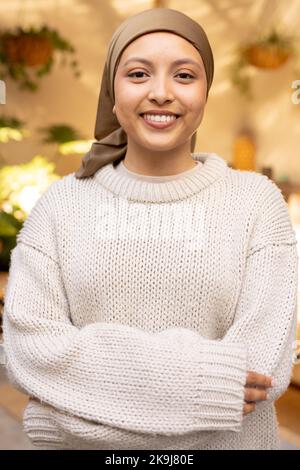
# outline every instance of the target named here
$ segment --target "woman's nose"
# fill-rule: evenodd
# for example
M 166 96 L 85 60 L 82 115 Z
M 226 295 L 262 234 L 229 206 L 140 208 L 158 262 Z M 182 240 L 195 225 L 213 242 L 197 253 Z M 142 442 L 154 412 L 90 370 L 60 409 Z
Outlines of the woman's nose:
M 159 77 L 157 78 L 152 80 L 151 83 L 151 89 L 149 92 L 149 99 L 151 100 L 155 100 L 158 102 L 172 101 L 173 97 L 173 93 L 172 93 L 169 81 L 169 79 L 165 77 Z

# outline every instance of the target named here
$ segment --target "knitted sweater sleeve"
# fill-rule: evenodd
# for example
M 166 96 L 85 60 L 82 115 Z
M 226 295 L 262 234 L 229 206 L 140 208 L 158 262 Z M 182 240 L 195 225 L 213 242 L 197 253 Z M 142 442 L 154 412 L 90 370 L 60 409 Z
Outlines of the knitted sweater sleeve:
M 298 267 L 297 239 L 289 215 L 287 205 L 280 190 L 273 181 L 264 176 L 266 183 L 264 191 L 261 195 L 261 207 L 253 231 L 248 249 L 242 287 L 235 311 L 234 322 L 222 341 L 244 343 L 247 353 L 247 369 L 274 377 L 275 386 L 269 390 L 269 400 L 259 403 L 258 407 L 263 407 L 283 394 L 289 385 L 292 371 L 294 353 L 293 348 L 296 337 L 297 313 Z
M 26 394 L 74 419 L 74 417 L 93 423 L 129 431 L 153 434 L 178 435 L 200 430 L 241 430 L 244 388 L 246 377 L 246 350 L 238 342 L 222 344 L 218 341 L 203 340 L 196 331 L 180 328 L 174 328 L 157 333 L 150 333 L 138 328 L 116 323 L 93 323 L 80 328 L 74 326 L 64 285 L 56 248 L 55 230 L 50 209 L 50 198 L 47 190 L 32 210 L 19 235 L 16 247 L 12 250 L 9 277 L 5 298 L 3 329 L 8 373 L 12 383 Z M 32 245 L 32 233 L 38 244 Z

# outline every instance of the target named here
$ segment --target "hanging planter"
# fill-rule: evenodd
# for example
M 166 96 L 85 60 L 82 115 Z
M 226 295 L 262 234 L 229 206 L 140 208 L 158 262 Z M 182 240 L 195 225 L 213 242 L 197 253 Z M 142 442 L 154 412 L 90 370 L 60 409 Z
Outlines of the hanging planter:
M 233 85 L 236 86 L 243 95 L 249 98 L 253 98 L 251 87 L 251 72 L 250 67 L 254 67 L 261 70 L 267 70 L 271 71 L 279 68 L 285 64 L 291 58 L 296 55 L 296 52 L 294 44 L 295 41 L 293 37 L 287 37 L 277 31 L 274 27 L 271 32 L 263 38 L 241 46 L 237 49 L 237 58 L 231 68 L 231 80 Z
M 26 30 L 19 26 L 13 31 L 8 30 L 0 34 L 0 79 L 4 79 L 8 76 L 18 82 L 21 89 L 32 91 L 38 90 L 38 80 L 52 71 L 56 51 L 60 51 L 63 56 L 62 65 L 66 64 L 66 55 L 69 54 L 72 58 L 69 64 L 73 70 L 75 77 L 79 77 L 81 73 L 78 68 L 78 62 L 73 57 L 75 50 L 71 43 L 62 37 L 55 29 L 51 29 L 45 25 L 40 28 L 36 28 L 32 27 Z
M 276 31 L 272 31 L 268 37 L 259 42 L 251 44 L 243 49 L 243 55 L 249 64 L 261 69 L 276 69 L 280 67 L 288 61 L 292 55 L 293 49 L 290 41 L 280 36 Z
M 21 33 L 18 35 L 7 35 L 3 37 L 3 48 L 9 65 L 17 65 L 18 63 L 22 63 L 28 67 L 43 66 L 49 61 L 52 56 L 54 48 L 49 38 L 37 34 L 29 33 Z
M 81 138 L 81 137 L 77 130 L 70 126 L 63 124 L 59 125 L 52 125 L 40 128 L 39 127 L 39 132 L 44 134 L 43 142 L 48 143 L 64 144 L 64 143 L 77 140 Z
M 40 132 L 44 134 L 43 142 L 57 144 L 59 154 L 63 155 L 74 154 L 79 154 L 86 153 L 90 148 L 93 142 L 93 140 L 84 139 L 82 135 L 74 128 L 70 126 L 63 124 L 57 125 L 52 125 L 39 129 Z

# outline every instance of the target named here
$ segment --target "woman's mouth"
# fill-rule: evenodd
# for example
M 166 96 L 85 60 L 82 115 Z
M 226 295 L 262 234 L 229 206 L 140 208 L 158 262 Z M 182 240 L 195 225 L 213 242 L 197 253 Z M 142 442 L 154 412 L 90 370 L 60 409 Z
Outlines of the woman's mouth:
M 153 128 L 159 129 L 163 129 L 168 128 L 174 125 L 180 117 L 179 115 L 157 115 L 141 114 L 140 116 L 147 125 Z

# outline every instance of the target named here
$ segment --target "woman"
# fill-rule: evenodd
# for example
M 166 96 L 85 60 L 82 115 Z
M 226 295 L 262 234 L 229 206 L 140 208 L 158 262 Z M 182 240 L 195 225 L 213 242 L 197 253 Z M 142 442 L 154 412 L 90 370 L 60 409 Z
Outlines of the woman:
M 229 168 L 223 158 L 213 153 L 193 153 L 197 128 L 201 123 L 214 71 L 212 52 L 204 30 L 189 17 L 173 9 L 153 9 L 131 17 L 121 24 L 112 37 L 102 79 L 95 133 L 96 140 L 79 170 L 52 184 L 36 204 L 18 236 L 17 246 L 12 252 L 9 280 L 5 301 L 4 334 L 8 373 L 13 384 L 31 397 L 24 416 L 24 428 L 32 442 L 41 448 L 80 449 L 278 449 L 278 440 L 274 402 L 288 387 L 292 366 L 292 344 L 295 336 L 297 279 L 297 243 L 284 200 L 277 186 L 265 176 L 252 172 L 242 172 Z

